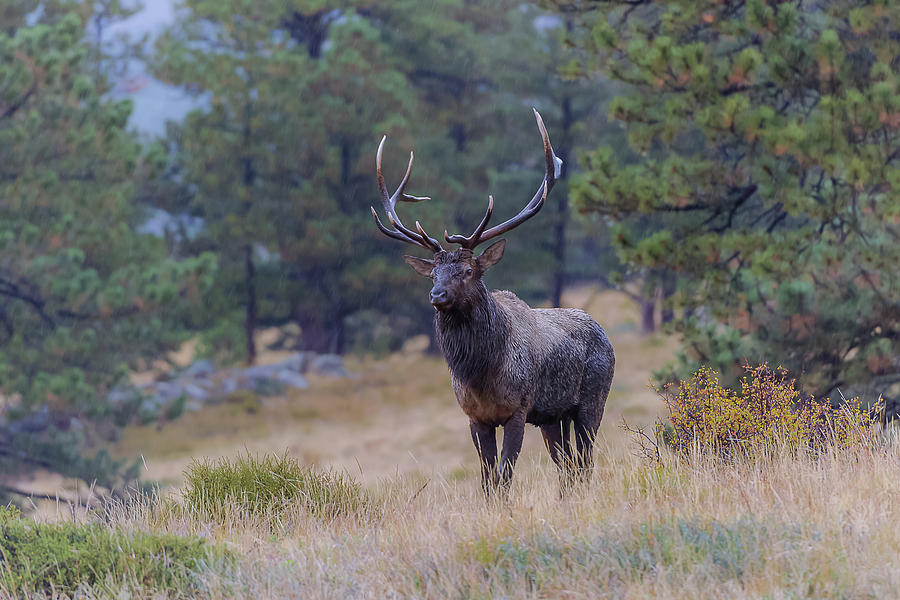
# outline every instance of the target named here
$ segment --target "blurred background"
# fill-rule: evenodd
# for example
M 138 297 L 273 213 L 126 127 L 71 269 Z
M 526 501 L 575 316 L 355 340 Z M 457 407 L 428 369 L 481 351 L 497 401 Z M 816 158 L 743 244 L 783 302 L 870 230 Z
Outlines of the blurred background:
M 0 500 L 118 494 L 153 482 L 176 483 L 192 457 L 286 450 L 313 464 L 350 470 L 368 481 L 400 472 L 440 470 L 446 476 L 478 478 L 465 420 L 453 398 L 445 365 L 433 346 L 428 285 L 400 259 L 410 248 L 378 234 L 368 208 L 378 203 L 374 158 L 382 134 L 387 186 L 397 186 L 412 148 L 417 157 L 408 191 L 433 200 L 399 207 L 408 223 L 419 219 L 431 234 L 471 232 L 493 193 L 499 218 L 511 217 L 530 199 L 543 175 L 542 148 L 530 107 L 539 109 L 565 169 L 541 214 L 510 234 L 505 259 L 486 276 L 488 287 L 510 289 L 532 305 L 586 308 L 608 330 L 617 354 L 617 372 L 602 435 L 615 436 L 622 416 L 639 425 L 651 423 L 661 408 L 652 389 L 709 363 L 734 385 L 748 363 L 787 367 L 805 392 L 827 402 L 857 395 L 870 402 L 882 395 L 893 413 L 900 398 L 900 142 L 900 10 L 890 2 L 695 1 L 249 0 L 5 0 L 0 7 Z M 540 454 L 540 437 L 529 434 L 529 453 Z

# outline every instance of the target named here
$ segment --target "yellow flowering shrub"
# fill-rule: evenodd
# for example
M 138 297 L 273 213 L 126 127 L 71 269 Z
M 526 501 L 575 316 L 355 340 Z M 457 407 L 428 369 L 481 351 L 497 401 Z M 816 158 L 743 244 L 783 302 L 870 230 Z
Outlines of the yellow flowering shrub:
M 712 449 L 724 455 L 741 448 L 751 451 L 778 443 L 797 449 L 802 447 L 817 448 L 829 442 L 844 446 L 873 442 L 878 421 L 875 411 L 867 411 L 860 407 L 857 399 L 838 408 L 815 401 L 812 397 L 803 397 L 786 371 L 780 367 L 773 371 L 766 364 L 747 368 L 747 374 L 742 378 L 740 393 L 723 387 L 716 372 L 704 366 L 677 387 L 669 386 L 660 392 L 669 412 L 667 419 L 657 423 L 657 432 L 676 452 L 685 452 L 695 444 L 704 449 Z

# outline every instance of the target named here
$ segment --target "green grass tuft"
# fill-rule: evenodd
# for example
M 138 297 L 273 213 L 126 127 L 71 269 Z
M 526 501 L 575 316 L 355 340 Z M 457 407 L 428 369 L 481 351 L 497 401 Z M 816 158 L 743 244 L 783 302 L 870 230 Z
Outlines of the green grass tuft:
M 20 517 L 14 509 L 0 508 L 0 591 L 5 591 L 13 597 L 29 597 L 33 594 L 57 595 L 61 593 L 73 594 L 85 586 L 130 586 L 136 589 L 161 591 L 175 597 L 192 597 L 203 590 L 201 574 L 212 556 L 225 553 L 209 546 L 201 538 L 143 532 L 131 533 L 100 524 L 68 523 L 40 523 Z
M 294 507 L 301 507 L 317 518 L 331 519 L 341 515 L 363 514 L 371 505 L 371 500 L 361 485 L 347 475 L 329 472 L 319 472 L 310 467 L 301 465 L 297 459 L 288 456 L 266 455 L 259 458 L 248 455 L 230 459 L 222 459 L 216 462 L 194 462 L 185 471 L 184 503 L 187 510 L 201 519 L 220 521 L 227 519 L 233 513 L 271 516 Z

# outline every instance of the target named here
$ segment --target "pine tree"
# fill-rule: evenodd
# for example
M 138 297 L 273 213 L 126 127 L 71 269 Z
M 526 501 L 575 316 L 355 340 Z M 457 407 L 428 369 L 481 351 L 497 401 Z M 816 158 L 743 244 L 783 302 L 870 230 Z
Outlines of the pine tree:
M 106 99 L 108 88 L 87 57 L 93 52 L 84 41 L 84 20 L 73 13 L 47 24 L 16 26 L 13 35 L 0 33 L 0 310 L 0 471 L 6 478 L 38 467 L 95 482 L 102 488 L 119 488 L 135 475 L 101 453 L 91 457 L 89 447 L 132 417 L 137 405 L 110 403 L 109 392 L 131 370 L 175 345 L 182 337 L 172 320 L 185 297 L 200 293 L 215 265 L 210 255 L 183 261 L 169 260 L 161 240 L 136 233 L 143 215 L 134 202 L 136 186 L 151 168 L 134 136 L 126 128 L 131 102 Z
M 627 129 L 631 148 L 642 157 L 637 164 L 623 165 L 608 147 L 584 155 L 587 172 L 576 184 L 575 196 L 581 210 L 612 216 L 621 223 L 616 244 L 623 259 L 635 268 L 677 272 L 679 286 L 674 298 L 688 315 L 677 324 L 685 342 L 682 370 L 701 362 L 735 374 L 739 363 L 768 361 L 789 367 L 811 391 L 824 396 L 846 386 L 869 389 L 874 397 L 900 380 L 900 280 L 896 266 L 900 257 L 900 42 L 900 7 L 892 2 L 720 0 L 692 2 L 617 2 L 574 6 L 583 9 L 582 73 L 602 72 L 628 86 L 628 91 L 614 101 L 609 113 Z
M 182 174 L 196 188 L 194 211 L 205 220 L 205 234 L 222 259 L 223 267 L 216 290 L 234 306 L 243 308 L 247 359 L 252 362 L 255 352 L 252 333 L 260 321 L 272 324 L 295 320 L 302 325 L 304 344 L 316 351 L 342 350 L 342 320 L 371 302 L 363 291 L 391 284 L 384 271 L 402 272 L 401 265 L 386 267 L 383 252 L 376 249 L 366 200 L 373 185 L 373 147 L 379 131 L 399 131 L 414 99 L 375 30 L 349 6 L 342 9 L 340 23 L 318 2 L 189 1 L 182 5 L 186 15 L 158 43 L 157 72 L 167 80 L 209 97 L 209 108 L 192 112 L 180 131 Z M 331 47 L 322 49 L 326 36 Z

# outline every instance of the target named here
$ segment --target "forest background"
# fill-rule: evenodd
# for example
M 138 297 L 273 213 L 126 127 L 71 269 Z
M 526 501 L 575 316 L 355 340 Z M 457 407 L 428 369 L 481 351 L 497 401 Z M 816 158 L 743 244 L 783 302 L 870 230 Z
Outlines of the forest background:
M 116 493 L 137 482 L 139 462 L 113 459 L 101 448 L 125 426 L 155 418 L 128 378 L 193 339 L 200 357 L 222 366 L 256 361 L 257 331 L 275 327 L 295 332 L 292 349 L 337 354 L 386 354 L 431 329 L 431 310 L 399 247 L 376 232 L 368 206 L 375 204 L 374 153 L 384 133 L 386 179 L 398 182 L 410 148 L 417 152 L 411 192 L 433 200 L 402 208 L 430 230 L 470 231 L 492 193 L 500 215 L 515 214 L 537 185 L 541 155 L 529 107 L 540 109 L 565 170 L 541 216 L 522 226 L 488 285 L 513 290 L 530 303 L 560 306 L 566 286 L 587 283 L 624 290 L 641 307 L 644 332 L 663 325 L 681 339 L 681 350 L 658 380 L 676 379 L 707 363 L 735 383 L 745 362 L 787 366 L 806 391 L 826 400 L 854 394 L 900 400 L 900 142 L 900 8 L 889 2 L 658 2 L 635 0 L 613 2 L 186 0 L 175 7 L 177 17 L 142 38 L 128 32 L 148 7 L 118 0 L 12 0 L 0 7 L 0 493 L 18 498 L 29 492 L 14 486 L 24 472 L 53 471 Z M 179 113 L 133 111 L 146 88 L 178 90 Z

